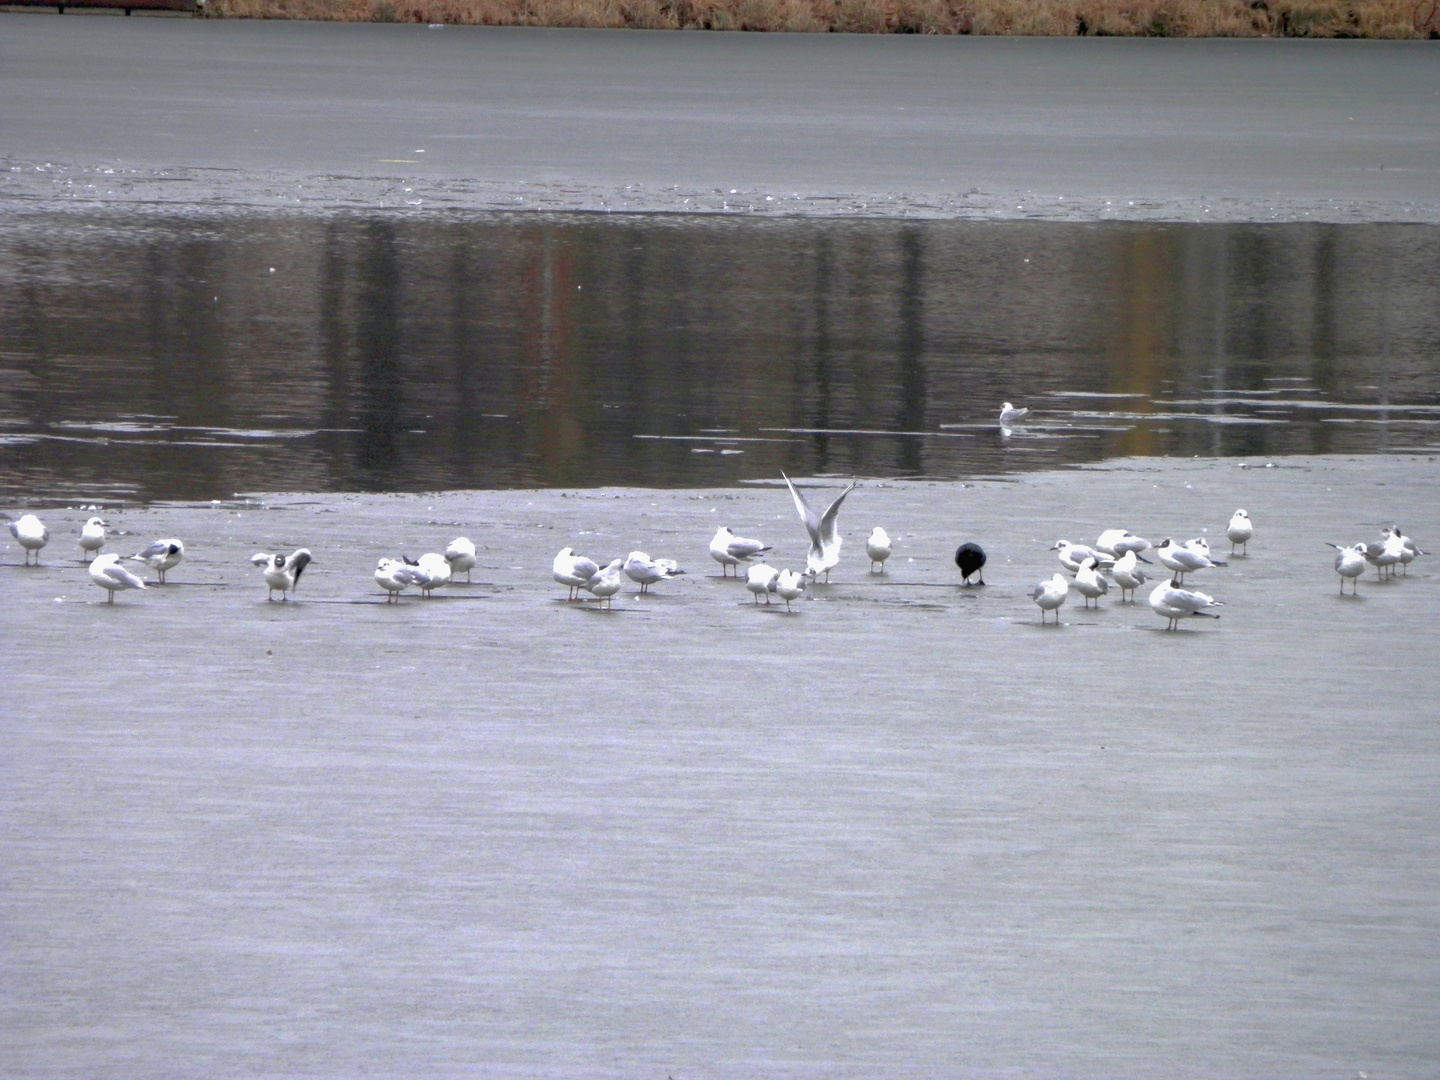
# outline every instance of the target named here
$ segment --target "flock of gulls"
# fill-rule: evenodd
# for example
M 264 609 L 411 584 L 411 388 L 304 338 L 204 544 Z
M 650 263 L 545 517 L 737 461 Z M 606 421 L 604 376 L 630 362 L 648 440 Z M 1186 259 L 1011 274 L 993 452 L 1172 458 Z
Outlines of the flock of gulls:
M 1037 584 L 1028 595 L 1040 610 L 1042 625 L 1066 603 L 1072 591 L 1080 595 L 1086 607 L 1108 593 L 1112 583 L 1120 590 L 1122 603 L 1133 602 L 1134 592 L 1149 582 L 1147 550 L 1168 573 L 1149 591 L 1148 606 L 1174 630 L 1185 617 L 1220 617 L 1212 609 L 1225 605 L 1206 593 L 1186 587 L 1185 576 L 1229 564 L 1212 553 L 1204 536 L 1178 543 L 1168 537 L 1158 545 L 1125 529 L 1105 529 L 1092 546 L 1061 540 L 1052 545 L 1064 570 Z M 841 505 L 856 485 L 851 483 L 819 514 L 782 471 L 798 515 L 810 539 L 804 571 L 774 567 L 766 559 L 773 547 L 759 540 L 738 536 L 727 526 L 719 527 L 708 548 L 725 578 L 745 567 L 745 586 L 756 602 L 770 605 L 774 596 L 789 606 L 823 575 L 826 583 L 839 561 L 842 542 L 837 525 Z M 567 601 L 579 601 L 582 590 L 593 596 L 607 610 L 622 587 L 622 575 L 640 586 L 639 592 L 685 573 L 676 561 L 636 550 L 603 566 L 567 545 L 553 558 L 552 580 L 567 587 Z M 380 560 L 373 577 L 391 604 L 413 586 L 426 598 L 464 572 L 468 581 L 477 561 L 474 542 L 459 536 L 440 553 Z M 1404 574 L 1417 556 L 1427 554 L 1397 526 L 1382 530 L 1379 540 L 1342 546 L 1331 542 L 1342 596 L 1349 580 L 1352 594 L 1367 567 L 1375 566 L 1379 578 L 1393 577 L 1398 565 Z M 108 541 L 108 523 L 96 515 L 83 524 L 78 540 L 93 583 L 106 591 L 109 605 L 117 592 L 146 589 L 148 583 L 125 567 L 117 553 L 98 554 Z M 249 561 L 261 570 L 269 601 L 287 601 L 313 557 L 307 548 L 289 553 L 256 553 Z M 162 538 L 127 558 L 156 572 L 159 585 L 186 554 L 179 538 Z M 50 531 L 36 515 L 28 513 L 9 523 L 10 532 L 24 550 L 26 566 L 50 542 Z M 962 587 L 984 586 L 985 551 L 975 542 L 965 542 L 954 553 Z M 1225 528 L 1232 555 L 1246 556 L 1256 530 L 1246 510 L 1238 509 Z M 894 548 L 886 530 L 876 526 L 865 542 L 871 573 L 881 573 Z M 1029 411 L 1005 403 L 1000 414 L 1001 428 L 1007 430 Z

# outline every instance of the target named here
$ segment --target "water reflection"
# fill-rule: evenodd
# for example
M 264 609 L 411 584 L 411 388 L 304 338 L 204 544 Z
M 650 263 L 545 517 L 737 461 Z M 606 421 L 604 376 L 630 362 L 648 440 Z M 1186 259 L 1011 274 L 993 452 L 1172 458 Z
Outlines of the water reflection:
M 7 500 L 227 497 L 238 491 L 733 483 L 778 472 L 954 477 L 1034 468 L 1128 454 L 1223 455 L 1440 450 L 1440 229 L 1426 226 L 1190 226 L 562 217 L 222 217 L 12 213 L 0 226 L 0 484 Z M 993 422 L 1000 401 L 1029 404 L 1032 420 L 1006 438 Z

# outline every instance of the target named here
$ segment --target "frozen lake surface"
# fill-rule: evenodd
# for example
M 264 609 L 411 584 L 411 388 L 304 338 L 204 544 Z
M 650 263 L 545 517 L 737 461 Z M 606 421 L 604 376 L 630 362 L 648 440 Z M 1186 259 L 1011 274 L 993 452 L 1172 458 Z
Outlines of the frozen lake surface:
M 1232 460 L 1133 459 L 978 483 L 866 482 L 844 504 L 845 562 L 792 616 L 753 607 L 741 584 L 719 579 L 704 547 L 718 523 L 773 542 L 777 566 L 803 560 L 802 535 L 784 487 L 453 492 L 433 495 L 282 496 L 115 511 L 117 552 L 178 534 L 189 552 L 166 586 L 103 603 L 70 547 L 84 511 L 46 513 L 55 538 L 35 570 L 6 549 L 0 630 L 7 644 L 6 749 L 0 769 L 1 1072 L 7 1075 L 632 1076 L 1422 1076 L 1440 1059 L 1440 825 L 1434 558 L 1342 600 L 1324 541 L 1370 538 L 1394 519 L 1422 542 L 1440 535 L 1440 482 L 1432 457 L 1374 455 Z M 1048 545 L 1124 524 L 1153 538 L 1217 535 L 1238 505 L 1257 522 L 1248 555 L 1196 582 L 1227 603 L 1219 622 L 1194 620 L 1172 635 L 1142 603 L 1062 608 L 1060 627 L 1042 629 L 1026 591 L 1056 566 Z M 689 573 L 641 601 L 627 585 L 611 615 L 567 602 L 548 576 L 551 556 L 569 543 L 599 557 L 639 548 L 679 559 Z M 379 555 L 437 550 L 463 532 L 482 547 L 474 583 L 387 608 L 369 576 Z M 249 554 L 306 544 L 316 555 L 294 603 L 268 605 Z M 987 589 L 959 590 L 950 555 L 967 538 L 988 547 Z M 886 575 L 865 573 L 863 536 L 880 523 L 897 539 Z

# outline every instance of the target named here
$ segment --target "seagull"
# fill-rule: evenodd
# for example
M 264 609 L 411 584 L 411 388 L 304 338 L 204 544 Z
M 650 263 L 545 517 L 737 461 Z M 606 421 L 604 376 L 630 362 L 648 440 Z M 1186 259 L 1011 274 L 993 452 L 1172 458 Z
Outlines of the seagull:
M 1122 591 L 1122 603 L 1125 602 L 1125 591 L 1131 592 L 1130 602 L 1133 602 L 1133 592 L 1147 580 L 1146 574 L 1137 567 L 1137 554 L 1133 551 L 1128 551 L 1116 563 L 1111 572 L 1113 578 Z
M 1352 583 L 1352 595 L 1356 593 L 1359 577 L 1363 575 L 1366 567 L 1366 545 L 1361 542 L 1347 548 L 1327 541 L 1326 543 L 1338 552 L 1334 562 L 1334 568 L 1340 576 L 1340 594 L 1344 596 L 1344 580 L 1349 579 Z
M 83 552 L 89 554 L 91 558 L 106 544 L 106 529 L 109 524 L 97 516 L 89 519 L 82 528 L 78 543 Z
M 257 553 L 250 558 L 251 564 L 265 567 L 263 576 L 268 588 L 267 602 L 273 601 L 273 591 L 279 589 L 282 593 L 282 601 L 288 600 L 288 592 L 296 589 L 303 570 L 313 559 L 308 549 L 300 548 L 287 557 L 280 554 Z
M 146 589 L 145 582 L 120 565 L 118 555 L 112 553 L 99 556 L 90 562 L 88 570 L 93 583 L 107 591 L 108 595 L 107 603 L 113 604 L 115 591 L 134 589 Z
M 1228 563 L 1213 556 L 1207 540 L 1203 537 L 1197 537 L 1185 542 L 1185 548 L 1206 558 L 1215 566 L 1223 566 L 1228 567 Z
M 386 603 L 398 602 L 398 594 L 414 583 L 416 579 L 411 567 L 400 561 L 382 557 L 373 576 L 378 585 L 387 591 Z
M 1403 573 L 1408 576 L 1408 566 L 1419 555 L 1429 554 L 1420 549 L 1413 539 L 1404 535 L 1397 524 L 1392 531 L 1393 535 L 1400 539 L 1402 546 L 1400 558 Z
M 447 546 L 443 554 L 450 566 L 453 575 L 463 571 L 467 574 L 467 583 L 471 583 L 471 572 L 476 564 L 476 548 L 472 541 L 463 536 L 455 539 Z
M 1092 550 L 1118 559 L 1128 552 L 1134 552 L 1141 561 L 1149 562 L 1140 555 L 1152 545 L 1147 539 L 1135 535 L 1124 529 L 1107 529 L 1101 533 Z
M 558 553 L 552 564 L 552 577 L 558 583 L 567 585 L 569 589 L 567 601 L 579 600 L 578 592 L 600 571 L 600 567 L 592 559 L 576 554 L 572 548 L 567 546 Z
M 880 572 L 884 573 L 884 563 L 892 553 L 892 545 L 887 533 L 882 527 L 876 526 L 866 541 L 866 550 L 871 562 L 871 571 L 874 572 L 875 563 L 880 565 Z
M 641 586 L 640 594 L 646 593 L 650 584 L 669 579 L 685 573 L 673 559 L 653 559 L 645 552 L 637 550 L 629 553 L 623 567 L 626 576 Z
M 1108 593 L 1109 584 L 1107 580 L 1099 575 L 1095 570 L 1096 563 L 1093 558 L 1086 558 L 1078 570 L 1073 583 L 1074 587 L 1085 599 L 1084 606 L 1088 608 L 1090 599 L 1096 599 L 1098 609 L 1098 597 Z
M 804 498 L 782 470 L 782 474 L 788 486 L 798 513 L 810 537 L 810 547 L 807 556 L 807 572 L 812 578 L 823 572 L 827 583 L 830 570 L 838 564 L 843 539 L 838 535 L 836 523 L 841 505 L 846 497 L 856 485 L 852 482 L 829 505 L 823 514 L 817 517 Z
M 747 571 L 746 589 L 754 596 L 757 606 L 760 598 L 764 594 L 766 606 L 770 605 L 769 594 L 775 587 L 775 582 L 779 574 L 777 569 L 765 563 L 760 563 L 749 567 Z
M 1038 583 L 1030 594 L 1031 599 L 1040 607 L 1042 614 L 1042 626 L 1045 622 L 1045 612 L 1056 611 L 1056 626 L 1059 622 L 1058 609 L 1065 603 L 1068 592 L 1068 583 L 1065 577 L 1057 571 L 1050 580 Z
M 1235 554 L 1235 545 L 1240 544 L 1242 548 L 1241 555 L 1248 554 L 1248 540 L 1252 538 L 1254 534 L 1253 525 L 1247 512 L 1243 509 L 1238 509 L 1231 518 L 1227 528 L 1227 537 L 1232 545 L 1231 555 Z
M 144 562 L 153 570 L 157 571 L 160 584 L 165 584 L 165 574 L 184 558 L 184 545 L 179 539 L 170 538 L 155 541 L 128 559 Z
M 1199 616 L 1219 618 L 1219 614 L 1212 614 L 1203 610 L 1208 607 L 1224 605 L 1206 594 L 1182 589 L 1173 581 L 1161 582 L 1150 594 L 1149 603 L 1154 613 L 1168 620 L 1167 630 L 1176 630 L 1180 617 Z
M 1377 568 L 1377 576 L 1381 578 L 1393 576 L 1393 566 L 1401 561 L 1404 548 L 1403 540 L 1397 537 L 1388 528 L 1382 530 L 1380 542 L 1371 542 L 1366 545 L 1366 560 Z
M 1094 558 L 1097 566 L 1107 569 L 1114 565 L 1114 559 L 1108 555 L 1084 545 L 1075 544 L 1063 539 L 1057 541 L 1049 550 L 1059 551 L 1058 558 L 1062 565 L 1074 575 L 1086 558 Z
M 806 588 L 806 580 L 805 576 L 793 570 L 785 569 L 780 572 L 772 584 L 774 590 L 786 603 L 787 611 L 791 610 L 790 601 L 797 599 Z
M 984 586 L 982 569 L 986 562 L 986 554 L 978 544 L 971 542 L 965 542 L 957 548 L 954 561 L 962 574 L 962 587 L 969 587 L 968 578 L 973 575 L 979 575 L 978 585 Z
M 1198 549 L 1192 546 L 1195 540 L 1184 546 L 1175 545 L 1171 539 L 1167 538 L 1155 550 L 1161 564 L 1178 576 L 1177 580 L 1183 584 L 1184 574 L 1217 565 L 1227 565 L 1222 562 L 1210 559 L 1206 553 L 1209 547 Z
M 9 530 L 25 551 L 25 565 L 30 565 L 29 558 L 30 552 L 35 551 L 35 565 L 39 565 L 39 550 L 49 542 L 49 530 L 34 514 L 25 514 L 17 520 L 9 523 Z
M 1003 428 L 1009 429 L 1017 421 L 1026 416 L 1029 412 L 1029 408 L 1015 408 L 1008 402 L 1004 402 L 999 413 L 999 425 Z
M 601 600 L 606 611 L 613 608 L 613 597 L 621 588 L 620 570 L 623 562 L 618 558 L 613 560 L 604 568 L 599 570 L 587 581 L 583 587 Z
M 710 543 L 710 556 L 722 565 L 722 576 L 728 576 L 726 568 L 745 563 L 756 555 L 771 550 L 771 545 L 766 545 L 760 540 L 738 537 L 727 526 L 721 526 Z
M 450 565 L 443 555 L 433 552 L 422 555 L 417 562 L 409 567 L 415 582 L 420 589 L 423 597 L 430 598 L 434 589 L 450 584 L 452 577 Z

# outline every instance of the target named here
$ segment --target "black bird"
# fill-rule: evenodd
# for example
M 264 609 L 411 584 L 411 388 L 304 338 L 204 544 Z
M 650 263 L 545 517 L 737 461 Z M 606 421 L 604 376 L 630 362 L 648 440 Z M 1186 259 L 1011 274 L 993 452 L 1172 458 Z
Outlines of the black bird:
M 957 550 L 955 556 L 955 562 L 962 574 L 962 587 L 970 586 L 969 577 L 973 575 L 980 575 L 978 583 L 981 587 L 985 585 L 981 571 L 986 562 L 986 554 L 980 546 L 972 542 L 965 542 Z

